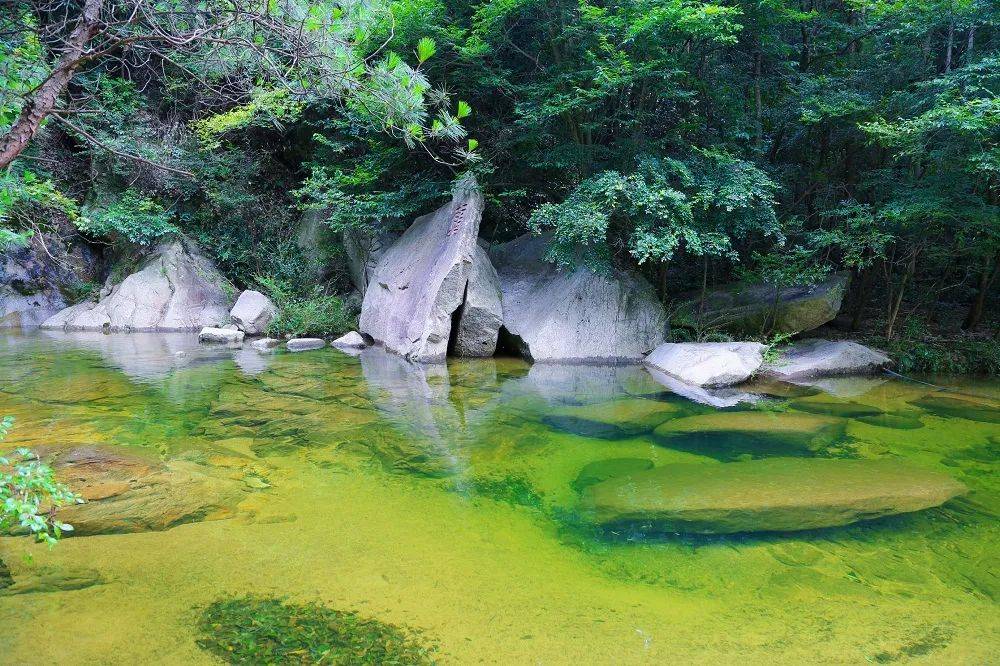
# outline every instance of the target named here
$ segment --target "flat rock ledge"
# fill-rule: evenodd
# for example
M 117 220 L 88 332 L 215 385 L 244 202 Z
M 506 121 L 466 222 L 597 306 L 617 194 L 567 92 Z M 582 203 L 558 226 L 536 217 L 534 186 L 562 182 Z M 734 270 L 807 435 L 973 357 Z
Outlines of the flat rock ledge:
M 637 527 L 655 532 L 711 534 L 804 530 L 830 527 L 936 507 L 968 490 L 963 484 L 946 475 L 892 460 L 867 460 L 772 458 L 754 461 L 716 464 L 675 464 L 619 476 L 585 488 L 581 496 L 581 512 L 598 525 L 606 527 Z
M 290 340 L 286 343 L 286 348 L 292 352 L 299 352 L 320 349 L 326 346 L 326 341 L 319 338 L 298 338 Z
M 665 343 L 657 347 L 643 361 L 645 365 L 656 369 L 687 384 L 698 387 L 722 387 L 742 383 L 751 377 L 762 365 L 765 346 L 754 342 L 728 342 L 724 343 Z
M 245 335 L 243 331 L 226 328 L 204 327 L 199 333 L 199 342 L 206 343 L 217 343 L 232 344 L 241 343 L 244 339 Z
M 863 375 L 876 373 L 891 363 L 891 359 L 883 353 L 855 342 L 812 339 L 794 343 L 783 349 L 775 362 L 763 365 L 763 374 L 786 381 L 838 375 Z

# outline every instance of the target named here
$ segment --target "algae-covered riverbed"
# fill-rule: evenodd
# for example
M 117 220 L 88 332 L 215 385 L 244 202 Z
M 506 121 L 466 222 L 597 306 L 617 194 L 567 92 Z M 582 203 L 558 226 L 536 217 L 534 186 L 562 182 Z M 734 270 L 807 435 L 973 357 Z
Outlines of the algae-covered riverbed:
M 819 386 L 759 385 L 762 401 L 719 410 L 670 394 L 639 368 L 535 365 L 500 358 L 420 368 L 371 350 L 356 358 L 331 349 L 294 355 L 199 347 L 192 336 L 35 334 L 0 336 L 0 411 L 17 419 L 4 449 L 25 445 L 49 455 L 94 498 L 74 519 L 80 531 L 51 550 L 18 536 L 0 539 L 0 555 L 11 574 L 0 586 L 0 663 L 218 663 L 205 613 L 230 598 L 278 598 L 399 627 L 443 663 L 989 663 L 999 660 L 1000 384 L 983 379 L 921 378 L 949 389 L 881 378 L 825 380 Z M 865 461 L 933 479 L 968 489 L 938 507 L 841 526 L 798 531 L 680 534 L 643 519 L 599 525 L 585 509 L 605 484 L 626 475 L 684 479 L 718 465 L 743 465 L 732 483 L 778 464 L 784 471 L 817 460 Z M 806 506 L 809 486 L 792 490 Z M 683 463 L 683 475 L 656 472 Z M 225 606 L 219 617 L 242 617 Z

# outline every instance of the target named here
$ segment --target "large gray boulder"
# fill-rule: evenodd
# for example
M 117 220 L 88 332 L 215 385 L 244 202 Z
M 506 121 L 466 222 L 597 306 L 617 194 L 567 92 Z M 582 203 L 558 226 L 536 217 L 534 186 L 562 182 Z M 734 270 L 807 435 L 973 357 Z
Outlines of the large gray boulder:
M 464 301 L 477 247 L 476 242 L 483 206 L 483 198 L 474 179 L 468 177 L 455 188 L 452 201 L 433 213 L 418 218 L 381 258 L 363 300 L 359 331 L 390 351 L 413 361 L 424 362 L 442 361 L 447 353 L 454 314 Z
M 794 343 L 783 349 L 776 360 L 763 366 L 763 374 L 787 381 L 838 375 L 862 375 L 875 373 L 891 363 L 891 359 L 883 353 L 851 341 L 833 341 L 817 339 L 811 339 Z
M 681 381 L 694 386 L 705 387 L 721 387 L 742 383 L 751 377 L 760 367 L 763 362 L 764 345 L 752 342 L 723 342 L 718 343 L 665 343 L 659 346 L 644 359 L 644 364 L 659 370 Z
M 67 306 L 67 294 L 71 294 L 84 282 L 96 281 L 99 263 L 97 253 L 83 242 L 66 242 L 54 233 L 35 236 L 22 246 L 12 246 L 0 252 L 0 328 L 35 328 Z
M 99 301 L 81 303 L 64 310 L 46 320 L 41 328 L 72 330 L 149 331 L 186 331 L 215 326 L 228 320 L 232 287 L 209 260 L 187 239 L 179 237 L 163 242 L 143 258 L 135 271 L 118 284 L 106 284 Z
M 457 356 L 466 357 L 489 357 L 494 355 L 497 345 L 499 331 L 503 322 L 502 300 L 498 275 L 484 249 L 477 245 L 475 249 L 464 301 L 461 307 L 454 339 L 453 353 Z
M 944 474 L 909 465 L 898 460 L 870 460 L 773 458 L 744 462 L 716 464 L 673 464 L 645 471 L 636 471 L 584 488 L 582 499 L 582 511 L 599 525 L 613 527 L 636 525 L 655 531 L 712 534 L 767 531 L 790 531 L 846 525 L 854 522 L 935 507 L 967 491 L 963 484 Z
M 834 319 L 839 312 L 849 279 L 849 273 L 837 273 L 814 285 L 792 286 L 780 289 L 770 285 L 736 283 L 707 290 L 703 305 L 699 294 L 690 294 L 678 310 L 678 316 L 700 322 L 703 327 L 722 329 L 739 334 L 759 334 L 764 331 L 789 334 L 812 330 Z
M 544 259 L 552 234 L 539 235 L 526 234 L 497 248 L 494 255 L 502 293 L 504 329 L 523 356 L 535 361 L 590 362 L 638 361 L 664 341 L 666 314 L 651 286 L 641 277 L 616 268 L 604 275 L 584 266 L 564 270 Z
M 362 296 L 365 294 L 380 260 L 389 247 L 399 238 L 399 234 L 386 231 L 377 231 L 370 229 L 347 229 L 342 234 L 341 241 L 346 255 L 351 281 Z
M 240 295 L 230 312 L 230 316 L 239 329 L 249 335 L 260 335 L 266 332 L 268 326 L 277 313 L 277 309 L 271 299 L 261 292 L 253 290 L 245 290 Z

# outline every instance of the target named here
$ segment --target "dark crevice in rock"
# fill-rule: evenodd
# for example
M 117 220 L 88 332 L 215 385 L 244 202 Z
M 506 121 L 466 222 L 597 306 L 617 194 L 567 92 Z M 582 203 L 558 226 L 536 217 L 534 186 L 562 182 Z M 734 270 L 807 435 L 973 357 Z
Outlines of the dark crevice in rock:
M 466 307 L 469 287 L 466 281 L 461 304 L 452 312 L 451 319 L 451 323 L 447 348 L 447 354 L 449 357 L 454 356 L 459 335 L 461 319 Z
M 523 358 L 528 361 L 532 360 L 527 346 L 521 337 L 510 332 L 505 326 L 501 326 L 499 330 L 496 356 L 501 357 L 514 357 Z

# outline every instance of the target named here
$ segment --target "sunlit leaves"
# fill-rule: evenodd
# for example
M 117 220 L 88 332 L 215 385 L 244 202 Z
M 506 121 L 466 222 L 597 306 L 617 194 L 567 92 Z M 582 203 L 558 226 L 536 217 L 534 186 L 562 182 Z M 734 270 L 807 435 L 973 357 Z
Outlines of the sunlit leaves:
M 436 45 L 434 40 L 428 37 L 424 37 L 418 41 L 416 51 L 418 62 L 422 64 L 432 57 L 436 51 Z

